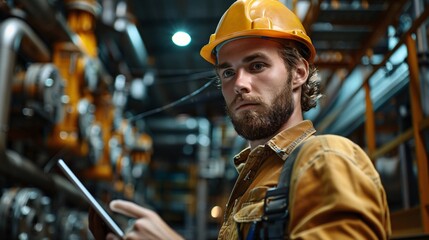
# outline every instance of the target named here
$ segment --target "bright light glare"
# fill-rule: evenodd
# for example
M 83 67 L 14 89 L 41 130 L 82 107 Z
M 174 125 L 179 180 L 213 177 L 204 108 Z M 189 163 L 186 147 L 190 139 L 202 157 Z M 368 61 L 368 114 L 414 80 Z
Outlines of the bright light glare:
M 186 46 L 191 42 L 191 38 L 189 34 L 188 33 L 181 31 L 177 31 L 172 37 L 172 41 L 178 46 Z
M 211 210 L 211 214 L 212 218 L 217 218 L 221 217 L 222 213 L 222 208 L 219 206 L 214 206 Z

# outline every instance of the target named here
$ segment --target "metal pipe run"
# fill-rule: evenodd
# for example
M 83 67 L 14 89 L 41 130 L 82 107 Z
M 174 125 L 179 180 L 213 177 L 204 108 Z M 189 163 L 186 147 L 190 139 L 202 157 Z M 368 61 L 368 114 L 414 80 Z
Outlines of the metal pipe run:
M 18 53 L 34 61 L 41 62 L 49 62 L 51 55 L 47 48 L 39 38 L 26 23 L 18 19 L 12 18 L 6 20 L 0 24 L 0 174 L 23 183 L 35 186 L 46 191 L 47 193 L 54 194 L 62 193 L 71 201 L 78 204 L 83 202 L 83 198 L 79 192 L 69 183 L 62 177 L 45 173 L 29 160 L 24 158 L 17 153 L 12 151 L 7 151 L 6 146 L 7 135 L 9 123 L 9 112 L 12 90 L 12 84 L 17 55 Z
M 43 43 L 25 22 L 14 18 L 4 20 L 0 26 L 0 152 L 4 152 L 6 149 L 6 134 L 8 130 L 8 124 L 9 110 L 11 98 L 13 76 L 13 72 L 15 67 L 16 58 L 18 51 L 22 51 L 25 55 L 37 61 L 46 62 L 50 60 L 50 53 Z

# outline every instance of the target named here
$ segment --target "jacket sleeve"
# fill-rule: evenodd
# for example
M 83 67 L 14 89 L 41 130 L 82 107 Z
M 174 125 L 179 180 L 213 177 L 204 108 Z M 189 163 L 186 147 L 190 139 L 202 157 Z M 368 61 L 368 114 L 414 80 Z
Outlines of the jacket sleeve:
M 333 136 L 318 137 L 315 138 L 303 148 L 295 165 L 291 181 L 290 204 L 290 220 L 288 228 L 291 239 L 388 239 L 390 234 L 390 226 L 389 213 L 385 193 L 378 174 L 369 158 L 361 148 L 344 138 Z

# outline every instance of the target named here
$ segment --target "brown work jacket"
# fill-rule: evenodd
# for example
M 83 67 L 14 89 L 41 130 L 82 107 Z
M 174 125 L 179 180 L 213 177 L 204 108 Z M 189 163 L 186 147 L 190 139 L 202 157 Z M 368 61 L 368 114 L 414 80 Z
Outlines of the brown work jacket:
M 315 132 L 311 121 L 303 121 L 297 125 L 281 132 L 264 145 L 259 146 L 251 151 L 248 147 L 234 157 L 234 161 L 239 175 L 227 204 L 223 224 L 219 233 L 218 239 L 239 239 L 238 234 L 245 240 L 251 224 L 260 221 L 263 214 L 263 203 L 266 190 L 277 185 L 280 172 L 285 160 L 295 147 L 301 143 L 305 142 L 299 153 L 292 172 L 289 196 L 289 203 L 290 217 L 287 229 L 288 235 L 284 238 L 297 239 L 388 239 L 391 234 L 389 212 L 385 192 L 381 183 L 379 175 L 370 159 L 360 147 L 344 137 L 329 135 L 314 136 Z

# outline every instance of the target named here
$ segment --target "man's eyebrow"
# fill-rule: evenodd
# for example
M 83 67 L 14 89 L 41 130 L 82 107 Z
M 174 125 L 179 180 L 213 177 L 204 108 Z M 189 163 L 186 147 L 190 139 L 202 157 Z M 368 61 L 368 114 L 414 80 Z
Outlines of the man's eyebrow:
M 257 52 L 257 53 L 252 54 L 246 57 L 242 60 L 242 62 L 247 63 L 252 61 L 258 58 L 267 59 L 268 59 L 266 55 L 262 53 Z M 221 64 L 215 65 L 215 70 L 218 70 L 227 68 L 231 66 L 232 65 L 227 62 Z
M 262 53 L 258 52 L 256 53 L 255 53 L 244 58 L 243 61 L 243 62 L 247 63 L 252 61 L 258 58 L 267 59 L 268 59 L 266 55 Z
M 224 63 L 215 65 L 215 70 L 217 71 L 221 69 L 226 69 L 224 68 L 232 67 L 230 66 L 232 65 L 227 62 Z

